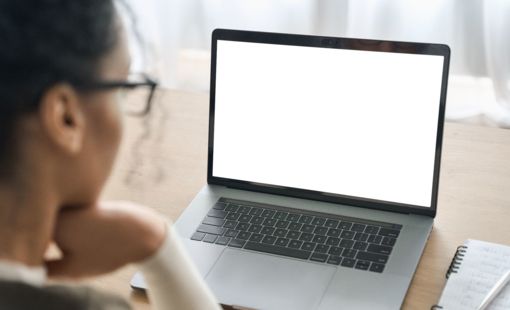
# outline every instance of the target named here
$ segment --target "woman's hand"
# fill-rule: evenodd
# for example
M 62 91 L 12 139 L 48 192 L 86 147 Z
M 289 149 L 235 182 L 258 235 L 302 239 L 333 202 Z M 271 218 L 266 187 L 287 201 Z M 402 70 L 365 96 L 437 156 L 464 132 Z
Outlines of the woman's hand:
M 54 240 L 62 252 L 62 258 L 54 261 L 48 261 L 46 265 L 50 277 L 67 278 L 75 278 L 98 275 L 110 272 L 127 264 L 144 260 L 156 252 L 164 240 L 166 232 L 166 222 L 151 209 L 128 202 L 101 202 L 95 207 L 79 209 L 68 209 L 62 210 L 57 219 Z

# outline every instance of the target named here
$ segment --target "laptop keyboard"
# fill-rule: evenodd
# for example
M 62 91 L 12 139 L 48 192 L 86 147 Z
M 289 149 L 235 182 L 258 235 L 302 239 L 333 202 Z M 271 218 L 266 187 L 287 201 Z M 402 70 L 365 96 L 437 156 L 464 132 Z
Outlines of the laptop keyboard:
M 402 228 L 402 225 L 367 220 L 333 215 L 245 201 L 220 198 L 208 213 L 190 239 L 197 241 L 279 255 L 305 260 L 382 273 Z

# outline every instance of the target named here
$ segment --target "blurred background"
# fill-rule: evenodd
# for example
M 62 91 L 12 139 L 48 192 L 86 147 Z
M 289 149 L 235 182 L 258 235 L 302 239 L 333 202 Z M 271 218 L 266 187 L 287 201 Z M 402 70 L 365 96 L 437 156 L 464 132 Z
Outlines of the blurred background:
M 193 92 L 208 92 L 209 83 L 210 41 L 212 29 L 222 28 L 306 34 L 439 43 L 448 44 L 452 51 L 446 116 L 447 120 L 510 128 L 510 1 L 506 0 L 286 0 L 127 0 L 135 18 L 135 28 L 143 44 L 143 49 L 134 47 L 136 69 L 148 70 L 157 76 L 164 87 Z

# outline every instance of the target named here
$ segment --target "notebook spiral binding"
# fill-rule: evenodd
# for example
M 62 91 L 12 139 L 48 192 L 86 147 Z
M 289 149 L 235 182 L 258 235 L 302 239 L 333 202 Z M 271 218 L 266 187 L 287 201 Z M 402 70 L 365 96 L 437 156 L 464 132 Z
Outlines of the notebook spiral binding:
M 447 280 L 452 273 L 457 273 L 460 266 L 465 255 L 465 253 L 467 249 L 467 247 L 463 245 L 462 245 L 458 247 L 455 254 L 446 273 Z
M 456 252 L 452 260 L 446 273 L 446 279 L 448 279 L 452 273 L 457 273 L 464 257 L 467 249 L 467 247 L 463 245 L 462 245 L 458 247 L 457 248 Z M 439 305 L 432 305 L 431 310 L 443 309 L 443 307 Z

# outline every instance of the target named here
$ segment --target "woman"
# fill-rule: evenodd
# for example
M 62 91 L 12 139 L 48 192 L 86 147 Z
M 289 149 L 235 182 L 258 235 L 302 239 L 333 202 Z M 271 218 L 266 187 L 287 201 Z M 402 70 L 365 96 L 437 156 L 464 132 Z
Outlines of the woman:
M 151 300 L 156 309 L 220 309 L 217 302 L 183 252 L 171 227 L 149 209 L 127 203 L 100 203 L 98 198 L 114 162 L 122 132 L 122 102 L 118 102 L 118 91 L 125 88 L 148 87 L 154 90 L 155 83 L 148 79 L 128 81 L 130 62 L 124 30 L 111 0 L 36 0 L 14 1 L 1 0 L 0 5 L 0 275 L 0 309 L 127 309 L 129 304 L 119 298 L 96 292 L 89 288 L 45 285 L 47 276 L 59 278 L 75 278 L 105 274 L 130 263 L 138 263 L 148 283 Z M 62 258 L 55 261 L 45 261 L 45 254 L 52 241 L 62 250 Z M 149 96 L 146 107 L 142 112 L 147 112 L 151 104 Z

